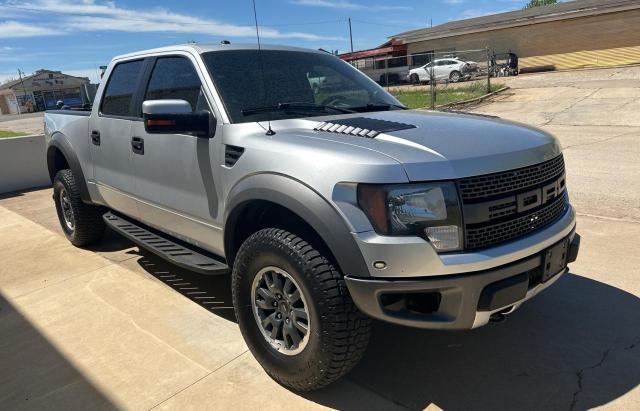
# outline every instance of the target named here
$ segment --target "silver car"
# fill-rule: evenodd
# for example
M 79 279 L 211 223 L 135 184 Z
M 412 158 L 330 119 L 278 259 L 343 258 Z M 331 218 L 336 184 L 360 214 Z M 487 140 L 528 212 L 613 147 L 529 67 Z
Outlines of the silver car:
M 54 189 L 54 201 L 63 230 L 73 244 L 80 247 L 101 240 L 106 225 L 171 263 L 208 275 L 230 275 L 236 318 L 247 344 L 266 372 L 280 383 L 298 391 L 323 387 L 347 373 L 361 358 L 367 346 L 372 318 L 413 327 L 446 330 L 475 328 L 500 319 L 555 282 L 577 256 L 579 244 L 574 211 L 568 200 L 563 159 L 557 139 L 541 130 L 486 116 L 408 110 L 375 82 L 335 56 L 319 51 L 277 46 L 189 44 L 118 56 L 110 63 L 90 111 L 59 110 L 45 113 L 47 162 Z

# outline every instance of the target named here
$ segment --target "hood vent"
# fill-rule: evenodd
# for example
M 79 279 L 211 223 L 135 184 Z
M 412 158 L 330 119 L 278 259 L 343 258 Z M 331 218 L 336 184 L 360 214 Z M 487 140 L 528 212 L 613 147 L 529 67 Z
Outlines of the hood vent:
M 229 167 L 233 167 L 244 152 L 244 149 L 245 148 L 231 145 L 226 145 L 225 150 L 225 166 Z
M 375 138 L 378 134 L 415 128 L 417 126 L 396 122 L 363 117 L 355 117 L 335 120 L 330 122 L 323 122 L 317 125 L 313 130 L 333 133 L 350 135 L 371 138 Z

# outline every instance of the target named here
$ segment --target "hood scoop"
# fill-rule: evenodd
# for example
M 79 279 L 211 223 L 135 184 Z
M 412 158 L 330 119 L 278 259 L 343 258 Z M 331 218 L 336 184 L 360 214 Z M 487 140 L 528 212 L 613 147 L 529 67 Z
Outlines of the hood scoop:
M 333 133 L 350 135 L 371 138 L 375 138 L 378 134 L 408 129 L 417 128 L 415 125 L 406 124 L 397 122 L 364 117 L 355 117 L 335 120 L 330 122 L 323 122 L 317 125 L 313 130 Z

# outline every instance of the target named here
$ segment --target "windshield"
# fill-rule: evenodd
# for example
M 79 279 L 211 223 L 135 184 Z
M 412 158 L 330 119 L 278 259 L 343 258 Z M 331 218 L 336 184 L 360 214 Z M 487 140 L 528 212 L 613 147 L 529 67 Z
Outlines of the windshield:
M 232 122 L 237 123 L 319 116 L 353 112 L 378 111 L 404 108 L 400 102 L 371 80 L 338 58 L 329 54 L 294 51 L 262 50 L 260 55 L 258 50 L 231 50 L 204 53 L 203 57 Z

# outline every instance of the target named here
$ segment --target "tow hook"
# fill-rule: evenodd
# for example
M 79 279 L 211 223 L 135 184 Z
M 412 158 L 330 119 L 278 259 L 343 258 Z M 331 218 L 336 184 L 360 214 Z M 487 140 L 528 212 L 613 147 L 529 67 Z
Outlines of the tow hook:
M 502 313 L 498 312 L 490 315 L 489 321 L 494 323 L 503 322 L 506 318 L 506 316 Z

